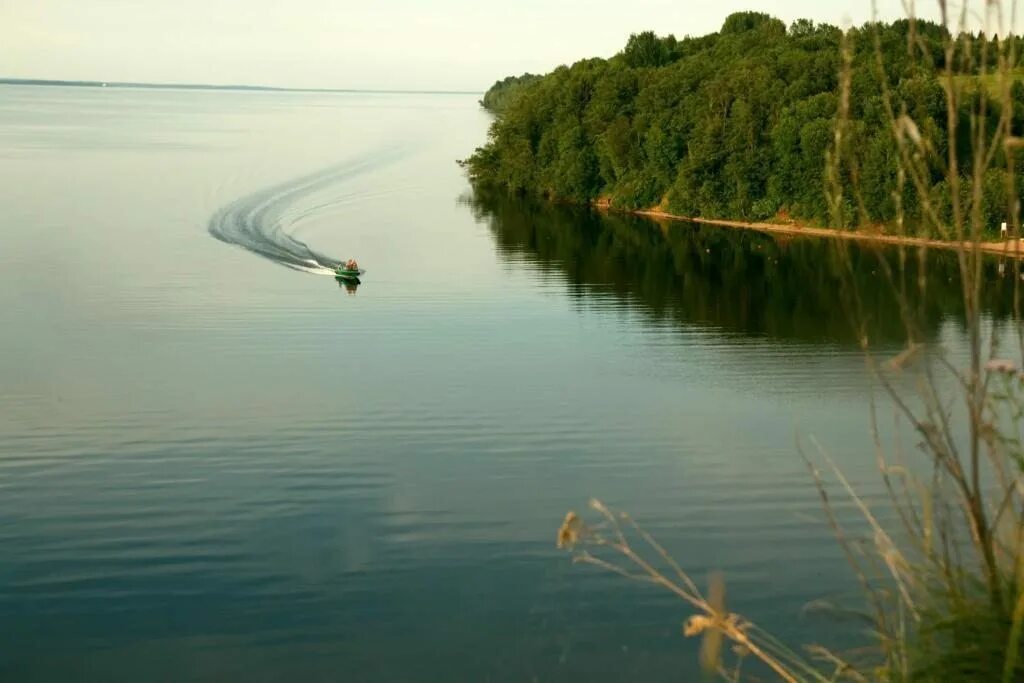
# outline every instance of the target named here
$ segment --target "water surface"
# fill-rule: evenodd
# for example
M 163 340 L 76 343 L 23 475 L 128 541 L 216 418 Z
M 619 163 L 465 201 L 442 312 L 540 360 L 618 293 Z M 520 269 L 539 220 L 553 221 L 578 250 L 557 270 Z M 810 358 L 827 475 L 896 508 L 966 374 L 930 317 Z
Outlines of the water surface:
M 616 217 L 471 191 L 454 161 L 482 142 L 489 120 L 466 95 L 330 94 L 107 89 L 0 86 L 0 655 L 0 678 L 15 680 L 684 680 L 695 675 L 695 646 L 678 633 L 687 609 L 656 591 L 571 564 L 553 545 L 564 512 L 594 496 L 632 511 L 699 579 L 712 569 L 724 570 L 733 607 L 794 642 L 829 636 L 830 621 L 801 614 L 808 600 L 847 593 L 850 580 L 794 446 L 796 434 L 815 435 L 858 481 L 873 482 L 862 357 L 840 305 L 836 265 L 822 243 Z M 866 301 L 872 338 L 898 352 L 902 329 L 892 300 L 878 294 L 877 255 L 859 254 L 854 285 Z M 938 291 L 921 322 L 930 339 L 957 346 L 958 298 L 950 289 Z M 350 256 L 368 270 L 362 286 L 350 293 L 322 272 Z

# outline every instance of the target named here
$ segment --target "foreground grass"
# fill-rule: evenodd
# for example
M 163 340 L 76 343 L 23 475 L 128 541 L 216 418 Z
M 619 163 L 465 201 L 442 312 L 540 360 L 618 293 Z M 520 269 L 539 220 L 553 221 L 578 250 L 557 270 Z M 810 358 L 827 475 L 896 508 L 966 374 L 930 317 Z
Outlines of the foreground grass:
M 745 661 L 754 660 L 782 681 L 802 681 L 1024 681 L 1024 368 L 1024 327 L 1020 326 L 1021 263 L 1014 262 L 1014 308 L 1009 329 L 1000 329 L 982 310 L 986 182 L 992 170 L 1006 182 L 1002 211 L 1016 240 L 1022 232 L 1015 171 L 1024 160 L 1024 130 L 1014 130 L 1013 84 L 1024 78 L 1012 41 L 988 41 L 980 50 L 965 27 L 981 18 L 986 36 L 1006 35 L 1016 8 L 994 0 L 953 6 L 938 0 L 946 28 L 943 80 L 948 140 L 933 126 L 920 125 L 908 100 L 894 96 L 886 78 L 878 78 L 895 168 L 889 189 L 896 208 L 895 223 L 909 239 L 936 236 L 955 245 L 964 305 L 963 330 L 968 342 L 967 359 L 951 359 L 939 348 L 926 349 L 921 324 L 927 304 L 926 242 L 901 244 L 896 267 L 879 258 L 879 271 L 901 302 L 907 349 L 894 358 L 877 358 L 867 333 L 866 314 L 853 286 L 837 295 L 853 327 L 859 331 L 867 368 L 887 399 L 886 405 L 915 440 L 913 461 L 899 442 L 883 443 L 878 426 L 879 404 L 871 403 L 869 433 L 880 476 L 888 493 L 884 517 L 869 507 L 821 449 L 804 457 L 827 519 L 860 587 L 871 647 L 865 652 L 834 652 L 813 644 L 791 649 L 724 606 L 724 579 L 715 577 L 704 592 L 662 546 L 628 516 L 593 500 L 586 515 L 569 512 L 558 531 L 558 546 L 572 553 L 574 559 L 663 589 L 693 609 L 683 633 L 703 638 L 700 659 L 703 669 L 734 681 L 742 678 Z M 826 159 L 826 199 L 835 225 L 868 224 L 870 215 L 860 178 L 851 105 L 854 60 L 849 42 L 843 44 L 835 129 Z M 835 512 L 837 495 L 858 509 L 865 533 L 844 526 Z M 907 49 L 928 65 L 935 58 L 925 41 L 916 41 L 912 23 Z M 901 200 L 914 187 L 918 199 L 912 228 Z M 836 241 L 837 257 L 853 278 L 852 263 L 843 241 Z M 877 39 L 876 69 L 884 73 L 886 53 Z M 980 83 L 992 98 L 971 97 Z M 896 519 L 891 529 L 878 519 Z M 944 178 L 935 184 L 937 168 Z

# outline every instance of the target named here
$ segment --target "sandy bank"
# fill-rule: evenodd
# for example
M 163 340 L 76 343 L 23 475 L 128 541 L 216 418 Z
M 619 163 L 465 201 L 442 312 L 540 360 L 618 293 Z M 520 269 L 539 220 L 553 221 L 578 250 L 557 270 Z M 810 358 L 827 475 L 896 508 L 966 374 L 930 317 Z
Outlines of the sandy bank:
M 769 233 L 793 236 L 802 236 L 849 240 L 881 244 L 913 246 L 952 250 L 972 248 L 971 242 L 959 242 L 898 235 L 891 235 L 850 230 L 843 230 L 802 226 L 794 224 L 783 224 L 685 217 L 658 210 L 638 210 L 631 213 L 662 220 L 685 221 L 728 228 L 752 230 Z M 1019 258 L 1024 257 L 1024 240 L 1009 240 L 983 241 L 978 246 L 983 252 Z M 598 209 L 610 210 L 606 204 L 598 203 Z

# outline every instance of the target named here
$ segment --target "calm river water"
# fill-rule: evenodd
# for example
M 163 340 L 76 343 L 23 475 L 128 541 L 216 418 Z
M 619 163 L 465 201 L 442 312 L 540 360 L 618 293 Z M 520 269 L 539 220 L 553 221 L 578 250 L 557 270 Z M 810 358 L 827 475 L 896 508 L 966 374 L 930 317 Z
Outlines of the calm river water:
M 714 568 L 725 572 L 731 606 L 794 644 L 830 637 L 833 622 L 802 610 L 810 600 L 848 595 L 851 580 L 794 443 L 813 434 L 870 496 L 875 489 L 863 360 L 839 303 L 836 266 L 822 243 L 620 217 L 472 192 L 455 162 L 482 142 L 490 119 L 469 95 L 321 94 L 0 86 L 0 678 L 7 680 L 354 680 L 364 681 L 687 680 L 696 677 L 696 645 L 679 634 L 686 607 L 655 590 L 571 562 L 553 543 L 562 515 L 595 496 L 631 512 L 701 581 Z M 895 308 L 879 291 L 874 255 L 862 255 L 854 279 L 870 312 L 872 337 L 898 351 L 901 329 Z M 928 334 L 955 347 L 959 339 L 955 291 L 930 307 Z M 356 257 L 368 273 L 353 293 L 324 274 L 335 259 Z

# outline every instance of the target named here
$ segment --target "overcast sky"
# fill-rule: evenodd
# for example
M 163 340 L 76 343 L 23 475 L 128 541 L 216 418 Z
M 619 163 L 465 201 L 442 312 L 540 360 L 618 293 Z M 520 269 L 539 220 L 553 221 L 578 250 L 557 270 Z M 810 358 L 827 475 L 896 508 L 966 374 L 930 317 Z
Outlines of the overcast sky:
M 651 29 L 661 34 L 700 35 L 717 30 L 728 13 L 756 7 L 788 22 L 801 16 L 838 25 L 863 23 L 871 18 L 871 0 L 578 0 L 219 0 L 0 0 L 0 77 L 163 82 L 226 83 L 308 87 L 459 90 L 484 91 L 496 78 L 525 71 L 543 72 L 586 56 L 611 56 L 622 47 L 629 33 Z M 900 0 L 877 0 L 880 14 L 889 20 L 903 15 Z M 919 1 L 919 16 L 935 16 L 934 2 Z

